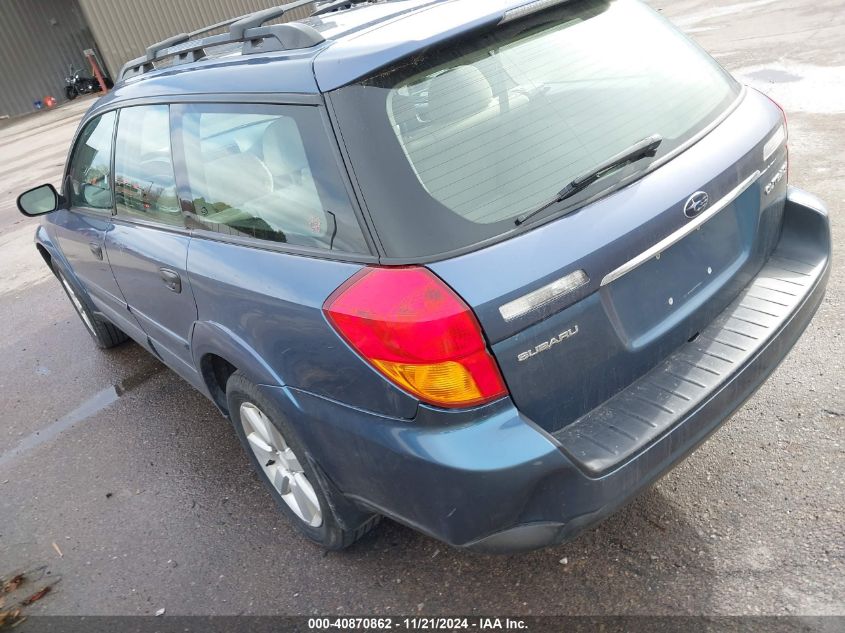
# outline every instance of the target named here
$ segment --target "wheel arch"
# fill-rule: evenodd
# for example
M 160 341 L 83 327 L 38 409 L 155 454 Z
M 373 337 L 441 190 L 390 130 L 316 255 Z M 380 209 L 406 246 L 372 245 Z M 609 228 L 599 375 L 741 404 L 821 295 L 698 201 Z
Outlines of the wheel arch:
M 242 339 L 233 332 L 219 323 L 209 322 L 199 322 L 194 325 L 191 344 L 194 360 L 210 397 L 223 414 L 228 416 L 228 407 L 226 397 L 226 382 L 235 371 L 239 371 L 257 385 L 285 386 L 282 378 Z
M 37 250 L 51 271 L 55 274 L 54 261 L 58 261 L 65 271 L 69 268 L 64 260 L 63 256 L 43 225 L 39 225 L 35 232 L 34 239 L 35 245 Z
M 52 263 L 52 257 L 49 251 L 40 243 L 36 243 L 36 248 L 39 253 L 46 264 L 51 270 L 53 270 Z

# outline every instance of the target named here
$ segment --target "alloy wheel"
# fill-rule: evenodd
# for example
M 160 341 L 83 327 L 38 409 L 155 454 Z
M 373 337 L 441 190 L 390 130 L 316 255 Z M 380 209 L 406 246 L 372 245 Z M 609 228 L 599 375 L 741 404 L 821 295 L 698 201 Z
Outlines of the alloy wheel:
M 298 458 L 279 431 L 266 415 L 254 403 L 244 402 L 240 407 L 240 418 L 246 439 L 251 449 L 267 478 L 291 510 L 303 521 L 311 527 L 319 527 L 323 521 L 321 508 L 315 489 L 309 480 Z

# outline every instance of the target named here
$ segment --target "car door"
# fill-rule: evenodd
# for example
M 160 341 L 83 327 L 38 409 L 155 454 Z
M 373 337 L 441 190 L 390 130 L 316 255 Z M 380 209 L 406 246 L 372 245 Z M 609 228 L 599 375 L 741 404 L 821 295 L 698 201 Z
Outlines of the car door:
M 116 113 L 112 111 L 92 119 L 81 130 L 74 145 L 64 183 L 64 195 L 68 202 L 66 206 L 49 217 L 56 239 L 73 275 L 81 282 L 95 306 L 119 327 L 127 320 L 125 301 L 113 275 L 104 252 L 104 238 L 110 228 L 113 204 L 111 166 L 112 144 Z
M 186 272 L 190 235 L 184 224 L 176 188 L 170 140 L 169 105 L 163 104 L 127 107 L 120 110 L 115 141 L 115 213 L 112 227 L 106 236 L 105 245 L 114 276 L 126 299 L 128 306 L 152 342 L 156 351 L 171 367 L 191 382 L 196 374 L 189 350 L 190 334 L 197 315 L 197 310 Z

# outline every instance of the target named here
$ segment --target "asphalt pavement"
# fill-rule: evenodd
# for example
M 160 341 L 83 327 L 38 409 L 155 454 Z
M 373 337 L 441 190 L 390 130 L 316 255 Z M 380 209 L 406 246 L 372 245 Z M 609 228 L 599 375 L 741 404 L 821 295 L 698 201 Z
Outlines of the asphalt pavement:
M 13 597 L 51 584 L 52 591 L 25 610 L 30 614 L 210 614 L 845 614 L 845 431 L 845 393 L 843 389 L 845 264 L 845 0 L 809 1 L 662 0 L 652 2 L 740 78 L 777 99 L 789 113 L 791 182 L 820 196 L 829 206 L 835 242 L 834 266 L 825 301 L 801 341 L 761 390 L 697 452 L 625 509 L 569 544 L 522 555 L 484 556 L 456 550 L 388 520 L 346 552 L 326 553 L 304 541 L 286 523 L 251 470 L 229 424 L 202 396 L 133 343 L 105 353 L 97 350 L 30 242 L 36 223 L 15 213 L 14 198 L 24 188 L 45 181 L 58 182 L 71 136 L 90 99 L 0 126 L 0 393 L 0 578 L 25 570 L 28 581 Z

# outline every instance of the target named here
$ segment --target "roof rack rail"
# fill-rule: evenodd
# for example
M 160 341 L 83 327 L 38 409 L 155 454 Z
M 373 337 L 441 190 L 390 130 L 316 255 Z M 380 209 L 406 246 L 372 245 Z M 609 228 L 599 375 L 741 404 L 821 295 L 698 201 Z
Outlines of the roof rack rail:
M 189 33 L 178 34 L 148 47 L 143 56 L 127 62 L 119 72 L 119 80 L 143 74 L 154 69 L 156 63 L 168 58 L 174 58 L 171 65 L 189 63 L 206 57 L 205 48 L 233 43 L 243 42 L 242 54 L 308 48 L 324 42 L 325 38 L 315 29 L 305 24 L 294 22 L 265 26 L 266 22 L 280 17 L 291 10 L 313 4 L 313 0 L 296 0 L 289 3 L 226 20 Z M 228 32 L 199 39 L 191 39 L 195 36 L 228 25 Z
M 186 33 L 178 34 L 147 47 L 146 52 L 146 59 L 153 62 L 158 52 L 176 45 L 187 41 L 196 36 L 231 24 L 249 16 L 250 14 L 246 14 L 234 18 L 230 18 L 202 28 Z

